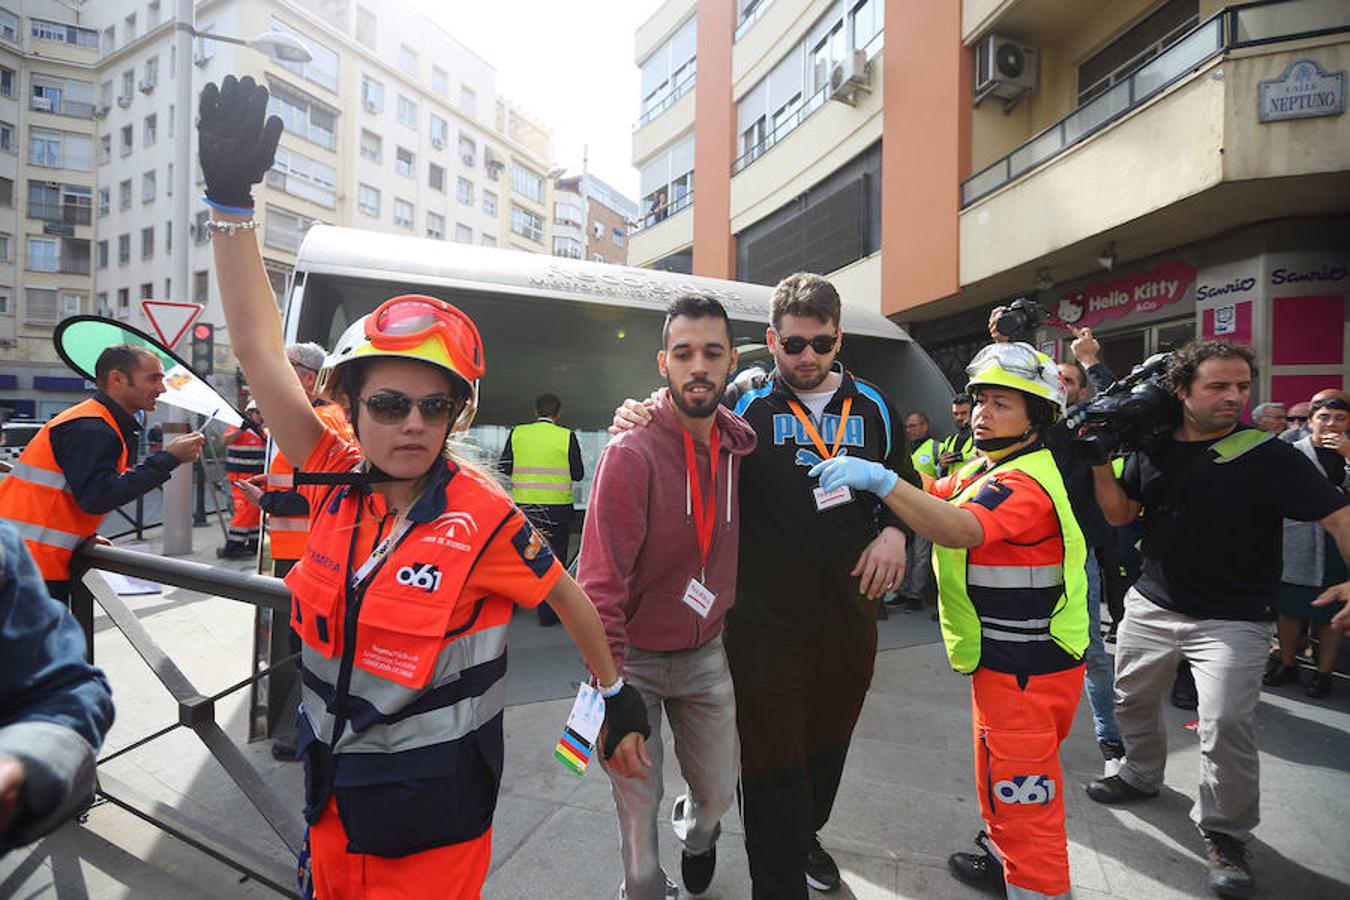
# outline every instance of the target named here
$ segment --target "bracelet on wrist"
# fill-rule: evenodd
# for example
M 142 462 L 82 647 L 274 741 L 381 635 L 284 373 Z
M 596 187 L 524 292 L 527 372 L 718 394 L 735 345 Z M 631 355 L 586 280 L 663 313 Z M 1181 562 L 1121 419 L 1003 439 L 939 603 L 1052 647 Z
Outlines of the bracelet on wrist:
M 615 696 L 621 691 L 625 684 L 622 676 L 618 676 L 614 682 L 606 686 L 602 685 L 599 688 L 602 698 L 609 699 Z
M 224 234 L 228 237 L 233 237 L 237 232 L 257 230 L 259 224 L 255 218 L 244 221 L 209 219 L 204 223 L 208 238 L 213 238 L 218 234 Z

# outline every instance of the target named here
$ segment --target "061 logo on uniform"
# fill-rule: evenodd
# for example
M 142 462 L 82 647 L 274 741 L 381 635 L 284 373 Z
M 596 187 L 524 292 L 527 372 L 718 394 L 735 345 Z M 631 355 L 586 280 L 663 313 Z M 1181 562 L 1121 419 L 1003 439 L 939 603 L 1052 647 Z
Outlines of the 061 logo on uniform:
M 396 573 L 396 581 L 401 585 L 410 586 L 430 592 L 439 590 L 441 582 L 441 574 L 434 564 L 414 563 L 399 569 Z
M 1005 780 L 1000 780 L 994 784 L 994 794 L 1003 802 L 1011 804 L 1047 804 L 1053 801 L 1056 791 L 1055 781 L 1044 775 L 1021 775 Z

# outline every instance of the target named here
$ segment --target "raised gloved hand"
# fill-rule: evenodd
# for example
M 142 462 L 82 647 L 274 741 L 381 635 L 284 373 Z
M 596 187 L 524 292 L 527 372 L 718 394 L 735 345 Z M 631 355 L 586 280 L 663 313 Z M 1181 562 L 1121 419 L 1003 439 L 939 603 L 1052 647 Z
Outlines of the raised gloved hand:
M 808 476 L 818 478 L 822 489 L 828 491 L 844 486 L 872 493 L 878 497 L 885 497 L 894 488 L 899 476 L 879 463 L 849 456 L 839 456 L 817 464 L 810 469 Z
M 604 759 L 610 759 L 623 738 L 629 734 L 636 732 L 645 739 L 651 735 L 651 729 L 647 715 L 646 704 L 637 689 L 625 683 L 614 696 L 605 699 L 605 738 L 603 750 Z
M 250 210 L 254 207 L 250 188 L 261 180 L 274 163 L 277 144 L 284 129 L 282 120 L 277 115 L 265 118 L 269 95 L 266 88 L 255 83 L 251 75 L 239 80 L 228 74 L 218 87 L 213 83 L 207 84 L 200 94 L 198 122 L 199 158 L 205 185 L 205 196 L 214 204 L 238 210 Z

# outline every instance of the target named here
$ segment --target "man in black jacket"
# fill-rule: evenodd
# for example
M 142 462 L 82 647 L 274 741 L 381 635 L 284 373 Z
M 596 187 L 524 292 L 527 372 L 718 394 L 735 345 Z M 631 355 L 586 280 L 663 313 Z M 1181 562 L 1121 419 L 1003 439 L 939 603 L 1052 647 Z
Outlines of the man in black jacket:
M 726 644 L 736 690 L 738 727 L 742 745 L 742 809 L 754 898 L 806 898 L 806 886 L 829 891 L 839 883 L 839 870 L 816 836 L 830 816 L 852 735 L 872 674 L 877 641 L 876 620 L 880 595 L 897 587 L 902 576 L 907 529 L 870 494 L 824 493 L 807 473 L 817 461 L 844 453 L 880 462 L 918 485 L 901 419 L 878 389 L 848 372 L 836 360 L 841 348 L 840 301 L 834 287 L 818 275 L 798 274 L 783 280 L 775 290 L 767 342 L 776 362 L 773 373 L 751 372 L 735 380 L 725 400 L 752 425 L 760 441 L 741 469 L 742 532 L 736 603 L 727 617 Z
M 137 466 L 140 430 L 135 413 L 154 411 L 158 397 L 165 392 L 163 367 L 158 356 L 143 347 L 119 345 L 105 349 L 94 364 L 98 389 L 92 397 L 48 423 L 30 443 L 11 475 L 0 484 L 0 517 L 56 528 L 70 528 L 57 507 L 92 516 L 104 515 L 164 483 L 179 464 L 192 461 L 199 453 L 205 438 L 198 432 L 179 436 Z M 42 569 L 51 595 L 62 602 L 69 602 L 68 547 L 65 562 Z M 36 558 L 45 548 L 35 537 L 25 535 Z

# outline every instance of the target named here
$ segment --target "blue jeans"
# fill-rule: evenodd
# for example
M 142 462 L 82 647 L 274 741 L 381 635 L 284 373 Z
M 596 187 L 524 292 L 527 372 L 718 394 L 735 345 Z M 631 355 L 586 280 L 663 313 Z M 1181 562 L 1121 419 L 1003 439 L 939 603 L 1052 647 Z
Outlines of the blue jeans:
M 1102 576 L 1094 551 L 1089 548 L 1085 567 L 1088 585 L 1089 643 L 1085 656 L 1085 688 L 1093 711 L 1094 729 L 1098 741 L 1120 741 L 1121 737 L 1114 713 L 1114 684 L 1115 676 L 1113 659 L 1105 650 L 1101 629 Z

